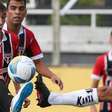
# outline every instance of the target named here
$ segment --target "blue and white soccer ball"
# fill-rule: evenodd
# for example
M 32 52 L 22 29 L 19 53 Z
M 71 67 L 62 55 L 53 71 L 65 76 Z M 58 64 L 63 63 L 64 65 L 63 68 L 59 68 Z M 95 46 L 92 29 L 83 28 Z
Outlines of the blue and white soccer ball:
M 19 83 L 24 83 L 30 81 L 32 79 L 36 72 L 36 68 L 34 63 L 31 58 L 30 58 L 26 56 L 21 55 L 23 56 L 18 56 L 11 60 L 11 61 L 8 66 L 8 72 L 9 76 L 14 82 Z

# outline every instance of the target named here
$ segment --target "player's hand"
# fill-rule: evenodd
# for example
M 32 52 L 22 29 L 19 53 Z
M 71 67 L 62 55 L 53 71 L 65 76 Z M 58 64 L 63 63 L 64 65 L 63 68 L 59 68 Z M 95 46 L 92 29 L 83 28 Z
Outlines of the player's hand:
M 53 82 L 59 86 L 62 91 L 63 88 L 63 83 L 59 77 L 55 75 L 54 74 L 51 78 L 52 82 Z
M 27 97 L 24 102 L 23 107 L 26 108 L 30 105 L 30 101 Z
M 98 89 L 98 94 L 100 101 L 108 101 L 112 100 L 112 87 L 101 87 L 99 88 Z
M 103 97 L 104 95 L 106 100 L 110 100 L 111 102 L 112 98 L 112 87 L 107 87 L 106 91 L 104 91 L 103 95 Z

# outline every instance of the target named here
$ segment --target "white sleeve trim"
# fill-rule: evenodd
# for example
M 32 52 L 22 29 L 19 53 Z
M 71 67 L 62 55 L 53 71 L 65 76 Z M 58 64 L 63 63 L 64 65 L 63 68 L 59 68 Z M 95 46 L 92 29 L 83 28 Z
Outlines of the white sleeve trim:
M 91 77 L 91 79 L 98 80 L 102 79 L 100 78 L 102 77 L 95 74 L 92 74 Z
M 36 60 L 41 59 L 44 57 L 43 54 L 43 53 L 40 54 L 32 57 L 31 56 L 32 60 Z

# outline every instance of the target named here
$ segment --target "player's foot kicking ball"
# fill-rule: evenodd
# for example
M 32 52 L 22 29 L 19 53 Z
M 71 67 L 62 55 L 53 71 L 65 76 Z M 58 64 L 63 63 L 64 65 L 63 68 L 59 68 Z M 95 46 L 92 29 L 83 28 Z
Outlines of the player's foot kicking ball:
M 38 102 L 37 106 L 38 105 L 41 107 L 47 107 L 51 105 L 48 103 L 48 98 L 50 94 L 50 91 L 49 90 L 44 83 L 41 75 L 39 75 L 38 74 L 37 79 L 35 83 L 35 88 L 37 91 L 37 95 L 38 99 L 37 97 Z
M 33 86 L 32 82 L 28 82 L 24 84 L 18 92 L 16 96 L 14 96 L 13 100 L 12 98 L 11 107 L 11 112 L 20 112 L 22 107 L 22 105 L 26 98 L 31 94 L 33 90 Z
M 87 89 L 77 90 L 79 91 L 74 91 L 62 94 L 53 92 L 50 92 L 46 86 L 43 82 L 42 77 L 43 76 L 39 75 L 37 77 L 37 81 L 35 82 L 36 86 L 38 101 L 38 105 L 41 107 L 47 107 L 51 105 L 72 105 L 80 107 L 81 107 L 97 104 L 99 100 L 99 98 L 98 100 L 97 89 L 95 88 Z

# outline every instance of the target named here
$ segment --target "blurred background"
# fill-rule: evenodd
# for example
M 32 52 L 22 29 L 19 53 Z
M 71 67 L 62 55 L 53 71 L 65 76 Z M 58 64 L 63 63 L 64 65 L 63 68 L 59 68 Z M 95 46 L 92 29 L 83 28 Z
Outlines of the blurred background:
M 28 5 L 27 3 L 28 10 L 28 14 L 24 22 L 30 27 L 35 34 L 45 55 L 45 62 L 49 65 L 80 65 L 91 65 L 95 62 L 96 56 L 108 50 L 109 49 L 108 40 L 109 34 L 111 30 L 112 24 L 112 0 L 28 0 Z

